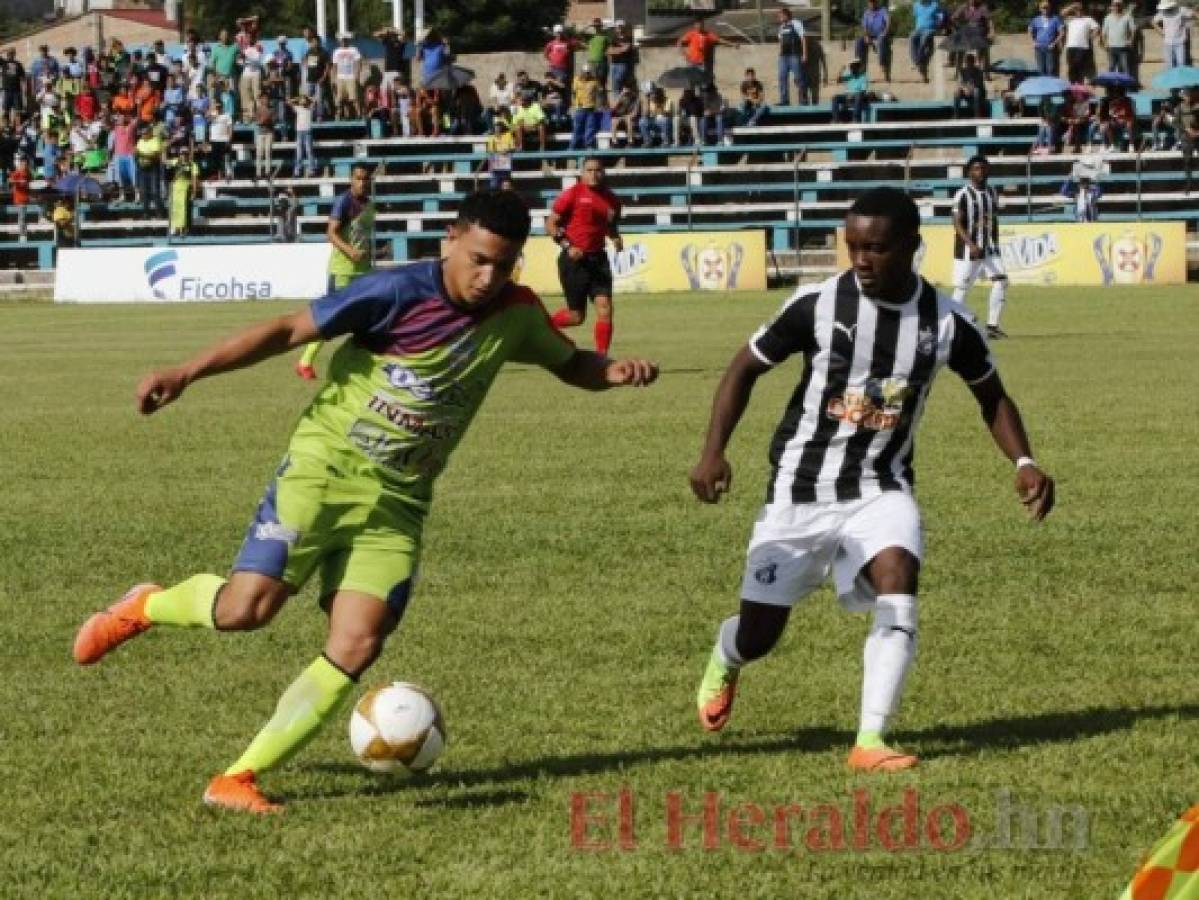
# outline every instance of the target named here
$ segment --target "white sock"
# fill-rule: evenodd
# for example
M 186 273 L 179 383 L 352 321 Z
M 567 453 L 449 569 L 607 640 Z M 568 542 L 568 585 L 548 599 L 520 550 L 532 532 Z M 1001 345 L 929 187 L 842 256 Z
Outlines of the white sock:
M 989 300 L 987 326 L 992 327 L 998 327 L 1006 299 L 1007 282 L 1002 279 L 992 282 Z
M 968 291 L 968 287 L 955 287 L 952 297 L 954 301 L 960 304 L 964 304 Z
M 860 731 L 884 732 L 890 717 L 896 711 L 916 648 L 916 596 L 908 594 L 880 594 L 877 599 L 872 628 L 865 643 L 863 681 L 861 704 Z
M 726 666 L 739 667 L 745 664 L 736 646 L 736 636 L 739 626 L 739 615 L 734 615 L 725 620 L 720 627 L 716 644 L 716 651 L 720 656 Z

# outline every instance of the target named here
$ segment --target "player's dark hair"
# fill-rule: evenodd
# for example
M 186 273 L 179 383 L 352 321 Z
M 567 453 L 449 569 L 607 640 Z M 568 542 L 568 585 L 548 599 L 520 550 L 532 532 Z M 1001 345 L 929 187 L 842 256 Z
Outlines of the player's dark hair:
M 981 163 L 984 167 L 989 169 L 989 160 L 984 156 L 980 154 L 976 154 L 967 160 L 965 167 L 965 171 L 969 171 L 971 167 L 977 163 Z
M 358 170 L 361 170 L 365 172 L 369 175 L 370 173 L 370 167 L 367 163 L 361 162 L 355 162 L 351 167 L 351 173 Z
M 914 235 L 919 232 L 920 217 L 917 205 L 907 193 L 895 187 L 883 186 L 870 189 L 858 197 L 850 208 L 849 215 L 876 218 L 888 218 L 894 225 L 893 235 Z
M 459 229 L 465 229 L 472 225 L 477 225 L 505 239 L 522 244 L 530 234 L 531 222 L 528 207 L 518 194 L 513 192 L 485 189 L 470 194 L 461 203 L 455 225 Z

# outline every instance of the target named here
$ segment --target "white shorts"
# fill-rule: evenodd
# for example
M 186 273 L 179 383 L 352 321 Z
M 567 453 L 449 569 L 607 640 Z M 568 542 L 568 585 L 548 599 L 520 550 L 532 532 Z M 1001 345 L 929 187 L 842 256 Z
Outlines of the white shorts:
M 755 524 L 749 545 L 741 592 L 743 600 L 789 608 L 821 586 L 832 569 L 837 594 L 849 608 L 860 608 L 864 591 L 855 592 L 855 582 L 863 566 L 888 547 L 902 548 L 921 561 L 923 557 L 923 533 L 919 510 L 912 495 L 898 491 L 889 491 L 857 501 L 802 504 L 777 504 L 764 506 Z
M 975 260 L 967 260 L 955 259 L 953 267 L 953 281 L 955 288 L 968 288 L 983 274 L 992 281 L 1001 278 L 1006 278 L 1006 271 L 1001 257 L 997 255 L 991 255 Z

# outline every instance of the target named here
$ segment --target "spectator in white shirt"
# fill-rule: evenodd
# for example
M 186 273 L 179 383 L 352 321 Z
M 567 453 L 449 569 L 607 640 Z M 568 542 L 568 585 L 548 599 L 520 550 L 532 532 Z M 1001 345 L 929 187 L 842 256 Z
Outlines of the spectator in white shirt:
M 352 35 L 343 31 L 339 36 L 340 46 L 332 53 L 332 62 L 335 78 L 335 95 L 336 119 L 356 119 L 361 117 L 359 101 L 359 86 L 362 56 L 359 51 L 349 43 Z
M 1195 15 L 1189 8 L 1181 8 L 1176 0 L 1161 0 L 1157 7 L 1157 12 L 1152 21 L 1155 29 L 1162 35 L 1163 45 L 1163 58 L 1166 69 L 1186 65 L 1186 47 L 1188 32 Z
M 1072 83 L 1083 83 L 1088 75 L 1095 72 L 1094 64 L 1093 41 L 1101 32 L 1099 24 L 1091 17 L 1085 13 L 1078 3 L 1062 11 L 1065 17 L 1065 43 L 1068 80 Z

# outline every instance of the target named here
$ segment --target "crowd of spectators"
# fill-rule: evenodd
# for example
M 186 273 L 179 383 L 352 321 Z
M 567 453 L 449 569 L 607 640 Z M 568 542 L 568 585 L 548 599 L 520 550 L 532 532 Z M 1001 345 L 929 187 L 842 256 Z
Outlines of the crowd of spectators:
M 593 148 L 601 131 L 610 132 L 614 146 L 688 146 L 726 142 L 728 127 L 768 124 L 772 113 L 767 88 L 752 67 L 745 70 L 737 98 L 724 98 L 713 77 L 717 50 L 734 44 L 698 20 L 676 41 L 680 65 L 659 80 L 639 80 L 640 52 L 627 23 L 599 20 L 578 31 L 557 24 L 545 35 L 544 71 L 497 75 L 483 98 L 468 73 L 456 67 L 451 42 L 434 28 L 416 42 L 392 28 L 375 32 L 383 47 L 382 70 L 365 60 L 346 33 L 330 53 L 312 28 L 299 39 L 262 40 L 257 16 L 247 16 L 206 43 L 193 32 L 174 56 L 160 43 L 131 53 L 115 39 L 102 48 L 66 48 L 59 59 L 44 45 L 26 67 L 11 47 L 0 53 L 0 181 L 20 208 L 38 186 L 51 188 L 72 173 L 94 177 L 146 216 L 168 216 L 172 233 L 187 233 L 192 200 L 202 179 L 232 179 L 237 156 L 252 157 L 254 179 L 280 174 L 273 157 L 275 139 L 294 142 L 293 177 L 312 177 L 318 172 L 312 126 L 328 120 L 365 123 L 371 136 L 486 135 L 492 179 L 502 181 L 516 152 L 547 149 L 550 133 L 568 131 L 572 151 Z M 1072 90 L 1040 100 L 1039 152 L 1088 146 L 1190 145 L 1196 135 L 1196 96 L 1175 94 L 1155 111 L 1149 135 L 1137 135 L 1135 111 L 1122 85 L 1097 98 L 1085 82 L 1096 74 L 1096 49 L 1104 50 L 1108 70 L 1137 78 L 1146 26 L 1161 32 L 1168 67 L 1187 63 L 1192 15 L 1174 0 L 1159 0 L 1152 18 L 1140 21 L 1124 6 L 1136 0 L 1111 0 L 1103 13 L 1072 2 L 1059 9 L 1045 0 L 1026 30 L 1035 67 L 994 92 L 1015 115 L 1028 110 L 1015 91 L 1024 75 L 1065 73 Z M 913 69 L 927 82 L 935 40 L 944 37 L 954 75 L 954 115 L 989 116 L 990 48 L 994 38 L 994 19 L 985 0 L 965 0 L 952 11 L 938 0 L 913 0 L 909 55 Z M 868 73 L 873 59 L 885 84 L 892 80 L 892 16 L 884 0 L 866 0 L 850 64 L 840 73 L 831 106 L 834 121 L 862 121 L 871 105 L 892 96 L 872 89 Z M 816 104 L 830 79 L 821 43 L 786 6 L 777 9 L 777 104 Z

